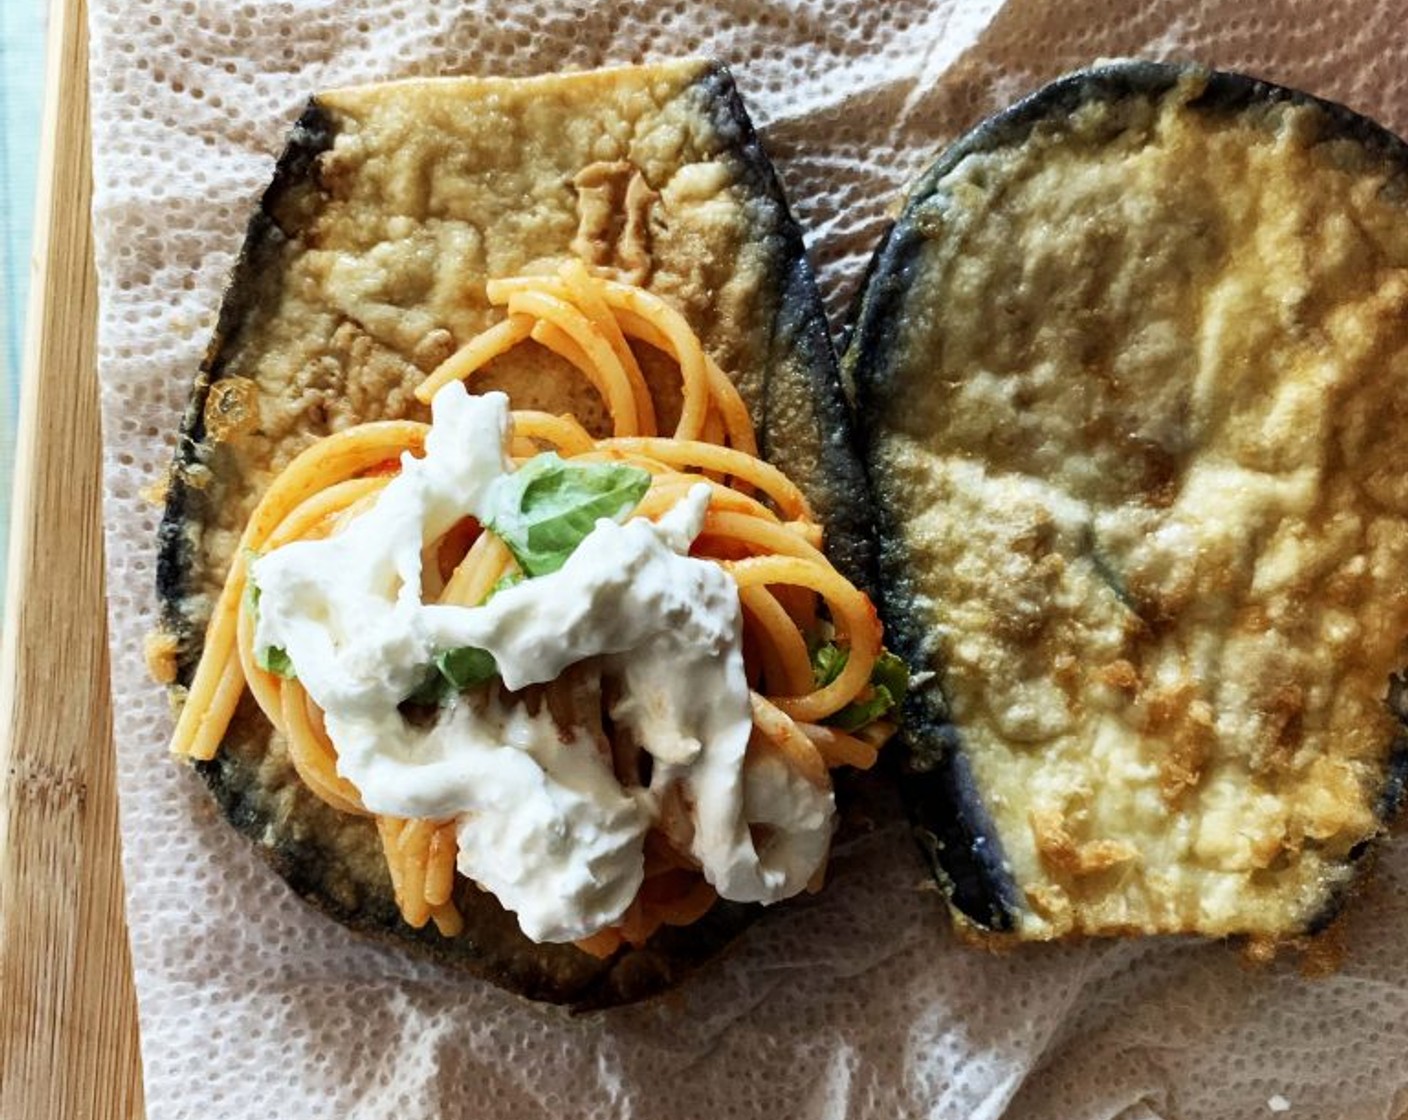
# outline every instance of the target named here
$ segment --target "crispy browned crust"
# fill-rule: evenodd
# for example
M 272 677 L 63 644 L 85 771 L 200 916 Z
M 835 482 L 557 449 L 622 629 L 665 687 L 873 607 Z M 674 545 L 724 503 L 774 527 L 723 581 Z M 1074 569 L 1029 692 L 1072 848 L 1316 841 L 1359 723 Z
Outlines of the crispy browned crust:
M 853 390 L 861 455 L 872 468 L 885 433 L 879 425 L 879 403 L 903 375 L 896 358 L 908 321 L 905 298 L 914 280 L 920 245 L 935 234 L 917 217 L 946 177 L 965 159 L 1019 144 L 1044 124 L 1072 117 L 1085 105 L 1159 96 L 1185 81 L 1198 82 L 1202 90 L 1189 107 L 1212 120 L 1261 111 L 1278 103 L 1314 107 L 1324 137 L 1351 143 L 1400 174 L 1408 173 L 1408 145 L 1374 122 L 1341 105 L 1240 74 L 1207 70 L 1198 66 L 1126 60 L 1065 75 L 976 127 L 950 145 L 910 188 L 904 206 L 877 246 L 852 314 L 842 361 L 844 382 Z M 898 755 L 899 782 L 917 841 L 949 901 L 954 921 L 968 936 L 989 943 L 1013 934 L 1028 903 L 1006 864 L 1003 841 L 986 806 L 990 792 L 979 788 L 966 752 L 963 729 L 952 721 L 940 674 L 909 692 Z M 896 493 L 873 476 L 881 605 L 889 645 L 914 665 L 926 664 L 930 640 L 922 601 L 935 574 L 913 565 L 900 542 L 900 526 L 931 500 L 924 492 Z M 1402 677 L 1389 681 L 1387 705 L 1399 728 L 1384 762 L 1374 810 L 1386 830 L 1400 813 L 1408 786 L 1408 690 Z M 1367 839 L 1347 855 L 1357 876 L 1326 891 L 1284 935 L 1288 941 L 1323 930 L 1332 923 L 1370 864 L 1375 845 Z M 1176 797 L 1181 775 L 1175 771 L 1167 779 Z

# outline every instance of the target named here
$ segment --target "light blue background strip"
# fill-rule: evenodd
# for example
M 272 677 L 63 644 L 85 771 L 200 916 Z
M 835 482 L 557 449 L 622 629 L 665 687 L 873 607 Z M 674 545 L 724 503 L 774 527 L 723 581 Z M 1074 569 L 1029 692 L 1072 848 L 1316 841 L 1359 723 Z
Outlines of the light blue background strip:
M 0 590 L 4 589 L 18 406 L 19 372 L 31 268 L 30 261 L 44 73 L 44 26 L 47 5 L 39 0 L 0 0 Z M 0 593 L 0 613 L 5 609 Z

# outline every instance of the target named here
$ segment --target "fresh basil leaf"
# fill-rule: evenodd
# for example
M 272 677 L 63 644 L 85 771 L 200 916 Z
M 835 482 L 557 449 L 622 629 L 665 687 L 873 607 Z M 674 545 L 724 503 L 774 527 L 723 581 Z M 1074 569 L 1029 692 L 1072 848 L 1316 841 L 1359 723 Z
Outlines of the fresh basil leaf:
M 286 679 L 296 679 L 296 673 L 292 662 L 285 649 L 275 646 L 269 646 L 256 651 L 255 660 L 261 669 Z
M 488 602 L 501 591 L 523 582 L 526 578 L 521 571 L 511 571 L 502 576 L 490 587 L 481 604 Z
M 490 680 L 499 673 L 491 652 L 475 647 L 462 647 L 440 653 L 435 660 L 435 667 L 442 677 L 458 691 Z
M 497 667 L 492 656 L 488 651 L 475 647 L 462 647 L 457 649 L 442 652 L 436 656 L 425 679 L 407 699 L 410 703 L 428 705 L 442 705 L 464 689 L 487 682 L 497 675 Z
M 883 686 L 872 686 L 868 697 L 855 701 L 841 709 L 826 719 L 826 723 L 843 731 L 855 731 L 878 719 L 890 710 L 894 704 L 894 700 L 888 689 Z
M 893 704 L 898 704 L 903 700 L 910 683 L 910 674 L 908 666 L 904 660 L 887 650 L 882 650 L 872 670 L 871 679 L 872 684 L 887 689 L 893 699 Z
M 841 674 L 848 660 L 849 651 L 838 646 L 833 642 L 827 642 L 812 650 L 812 664 L 816 686 L 820 688 L 828 686 Z
M 855 731 L 883 717 L 902 702 L 909 683 L 909 671 L 905 661 L 888 651 L 882 651 L 872 670 L 869 694 L 844 707 L 826 719 L 826 723 L 844 731 Z M 835 670 L 838 675 L 845 662 L 845 651 L 841 651 L 842 655 L 840 666 Z
M 608 463 L 570 464 L 550 451 L 531 459 L 497 486 L 486 525 L 505 542 L 525 573 L 531 577 L 556 572 L 601 518 L 619 518 L 635 506 L 650 487 L 650 473 L 632 466 Z

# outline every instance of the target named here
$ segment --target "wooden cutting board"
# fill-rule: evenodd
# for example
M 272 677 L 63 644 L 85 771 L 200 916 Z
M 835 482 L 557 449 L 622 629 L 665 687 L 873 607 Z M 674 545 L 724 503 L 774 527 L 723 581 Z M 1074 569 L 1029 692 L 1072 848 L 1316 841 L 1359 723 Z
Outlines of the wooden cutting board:
M 90 215 L 91 190 L 86 18 L 84 0 L 51 0 L 42 150 L 36 214 L 33 283 L 22 374 L 3 653 L 0 657 L 0 1116 L 7 1120 L 132 1120 L 143 1115 L 135 1004 L 122 904 L 106 641 L 101 508 L 100 436 L 95 365 L 96 300 Z

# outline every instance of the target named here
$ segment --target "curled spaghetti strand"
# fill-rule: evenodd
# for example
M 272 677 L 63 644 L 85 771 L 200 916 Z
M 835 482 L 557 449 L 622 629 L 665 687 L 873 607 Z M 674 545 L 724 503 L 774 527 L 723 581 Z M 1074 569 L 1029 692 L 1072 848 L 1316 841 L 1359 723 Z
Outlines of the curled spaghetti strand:
M 851 734 L 822 722 L 866 693 L 883 636 L 869 599 L 834 569 L 820 549 L 822 533 L 801 490 L 781 472 L 760 458 L 744 399 L 675 309 L 650 292 L 595 277 L 575 260 L 553 276 L 517 277 L 488 283 L 490 302 L 505 307 L 508 316 L 452 353 L 415 391 L 423 403 L 449 381 L 465 379 L 529 338 L 561 356 L 595 388 L 610 414 L 612 436 L 595 440 L 576 418 L 535 411 L 514 411 L 511 453 L 522 459 L 547 446 L 569 461 L 630 463 L 651 473 L 651 486 L 630 516 L 659 519 L 701 483 L 710 489 L 709 509 L 692 553 L 720 564 L 738 584 L 754 728 L 749 751 L 769 751 L 818 788 L 829 789 L 832 767 L 870 767 L 891 725 L 876 723 Z M 323 728 L 322 714 L 299 683 L 263 669 L 254 653 L 254 618 L 246 603 L 249 558 L 262 550 L 339 533 L 375 502 L 405 456 L 422 453 L 428 427 L 407 420 L 360 425 L 320 440 L 292 460 L 273 481 L 251 515 L 206 631 L 205 646 L 173 739 L 173 751 L 200 760 L 214 756 L 246 686 L 276 731 L 307 793 L 341 813 L 370 817 L 355 787 L 338 773 L 336 750 Z M 576 944 L 583 952 L 604 957 L 647 940 L 664 925 L 687 925 L 703 916 L 718 898 L 689 852 L 687 806 L 667 795 L 645 844 L 645 881 L 620 923 Z M 456 904 L 458 843 L 454 821 L 373 817 L 401 916 L 415 929 L 432 924 L 447 938 L 460 933 L 465 922 Z M 521 578 L 511 552 L 499 538 L 467 518 L 423 544 L 424 591 L 440 603 L 468 607 L 480 604 L 507 578 Z M 639 748 L 608 720 L 614 685 L 594 669 L 569 672 L 524 700 L 577 727 L 594 727 L 603 755 L 624 783 L 638 781 Z M 631 343 L 654 347 L 679 365 L 681 413 L 672 435 L 660 434 L 658 413 Z M 824 630 L 846 649 L 846 663 L 833 681 L 818 684 L 810 651 Z

